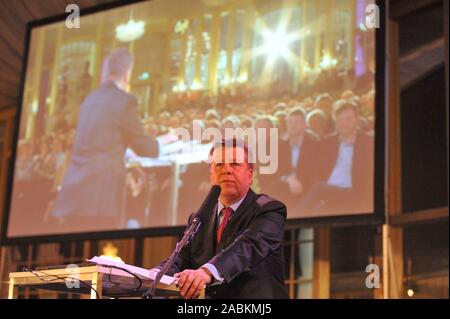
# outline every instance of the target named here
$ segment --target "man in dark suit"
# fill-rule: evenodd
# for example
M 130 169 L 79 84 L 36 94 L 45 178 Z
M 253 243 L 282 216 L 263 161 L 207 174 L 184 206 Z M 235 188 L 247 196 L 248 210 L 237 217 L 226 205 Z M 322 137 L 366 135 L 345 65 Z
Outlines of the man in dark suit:
M 280 140 L 278 139 L 278 135 L 273 134 L 273 129 L 277 129 L 277 118 L 267 115 L 259 115 L 254 122 L 254 127 L 256 135 L 257 145 L 255 152 L 263 152 L 267 156 L 271 152 L 277 151 L 276 156 L 276 171 L 269 174 L 263 174 L 262 169 L 264 167 L 268 167 L 274 163 L 262 163 L 260 162 L 267 159 L 257 158 L 255 165 L 253 177 L 253 189 L 260 193 L 270 194 L 273 197 L 281 200 L 284 195 L 289 194 L 289 189 L 284 177 L 289 171 L 290 163 L 288 156 L 279 156 L 279 150 Z M 272 150 L 271 139 L 277 138 L 273 141 L 278 143 L 278 147 Z
M 55 203 L 53 214 L 61 223 L 67 224 L 68 230 L 78 231 L 89 230 L 87 227 L 98 229 L 99 225 L 107 229 L 124 226 L 124 216 L 126 181 L 126 172 L 124 162 L 124 154 L 127 147 L 132 148 L 139 156 L 157 157 L 159 151 L 158 144 L 156 140 L 145 133 L 138 114 L 136 98 L 125 91 L 129 81 L 134 57 L 125 48 L 119 48 L 114 51 L 105 59 L 102 72 L 102 83 L 99 89 L 93 92 L 86 98 L 81 106 L 79 119 L 71 161 Z
M 288 205 L 290 217 L 296 212 L 292 208 L 298 204 L 299 199 L 307 193 L 316 178 L 316 169 L 318 137 L 312 133 L 306 130 L 306 122 L 304 110 L 300 107 L 296 107 L 289 111 L 286 123 L 287 125 L 288 141 L 279 140 L 279 160 L 278 175 L 282 176 L 284 184 L 279 191 L 283 194 L 279 198 Z
M 220 185 L 221 193 L 216 207 L 207 218 L 207 222 L 202 224 L 198 232 L 190 244 L 184 247 L 167 274 L 177 276 L 181 295 L 185 298 L 196 298 L 206 284 L 206 298 L 289 298 L 283 281 L 284 279 L 284 256 L 283 251 L 284 227 L 286 216 L 286 208 L 284 204 L 265 195 L 257 195 L 250 188 L 253 175 L 253 165 L 248 160 L 248 149 L 240 140 L 223 140 L 215 144 L 210 153 L 210 180 L 212 185 Z M 164 261 L 155 270 L 163 267 Z
M 319 154 L 319 182 L 315 184 L 300 205 L 298 210 L 302 216 L 309 216 L 330 215 L 338 213 L 345 214 L 369 212 L 373 211 L 373 186 L 374 164 L 374 148 L 373 137 L 365 134 L 359 130 L 359 112 L 358 107 L 354 102 L 347 100 L 338 100 L 334 106 L 334 115 L 337 133 L 327 137 L 322 141 Z

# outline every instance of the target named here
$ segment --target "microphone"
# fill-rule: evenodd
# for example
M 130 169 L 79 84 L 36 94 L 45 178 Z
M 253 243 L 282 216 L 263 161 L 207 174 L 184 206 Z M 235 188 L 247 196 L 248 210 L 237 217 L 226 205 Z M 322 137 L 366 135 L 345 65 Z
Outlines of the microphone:
M 221 187 L 217 185 L 213 185 L 198 211 L 193 215 L 192 221 L 188 227 L 185 231 L 183 236 L 181 240 L 177 243 L 175 249 L 163 267 L 158 273 L 155 278 L 151 286 L 148 291 L 141 297 L 145 299 L 150 299 L 155 296 L 156 288 L 157 283 L 161 280 L 162 277 L 168 270 L 174 262 L 183 247 L 194 237 L 198 230 L 202 222 L 207 221 L 208 216 L 212 211 L 216 204 L 221 191 Z
M 193 220 L 197 218 L 198 219 L 202 222 L 205 222 L 209 216 L 215 206 L 216 205 L 221 192 L 221 187 L 218 185 L 213 185 L 198 211 L 194 214 L 193 219 Z

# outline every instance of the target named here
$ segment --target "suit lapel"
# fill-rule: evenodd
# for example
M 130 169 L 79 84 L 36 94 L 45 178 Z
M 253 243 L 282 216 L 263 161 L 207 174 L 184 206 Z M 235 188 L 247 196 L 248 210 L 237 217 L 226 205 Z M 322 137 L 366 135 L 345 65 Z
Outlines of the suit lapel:
M 209 253 L 211 253 L 211 257 L 215 255 L 216 241 L 216 231 L 217 227 L 216 223 L 217 219 L 217 203 L 214 207 L 213 211 L 209 219 L 208 224 L 205 224 L 206 230 L 205 242 L 201 244 L 204 245 L 205 250 Z

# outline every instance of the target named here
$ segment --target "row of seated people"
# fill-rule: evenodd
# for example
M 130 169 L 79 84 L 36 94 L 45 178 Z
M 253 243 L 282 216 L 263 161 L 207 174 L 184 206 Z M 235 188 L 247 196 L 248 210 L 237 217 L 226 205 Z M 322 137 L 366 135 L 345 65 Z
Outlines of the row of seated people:
M 373 133 L 362 128 L 360 117 L 360 108 L 353 100 L 337 100 L 332 106 L 333 125 L 334 131 L 320 137 L 307 126 L 307 112 L 299 106 L 286 110 L 286 133 L 277 138 L 278 146 L 276 171 L 271 174 L 261 174 L 261 169 L 265 164 L 257 161 L 254 172 L 253 189 L 258 192 L 266 193 L 285 202 L 288 207 L 288 217 L 293 218 L 371 212 L 373 208 L 374 141 Z M 207 163 L 193 163 L 182 167 L 180 177 L 178 193 L 176 224 L 183 224 L 189 214 L 197 209 L 209 190 L 209 171 Z M 170 209 L 170 173 L 166 173 L 164 179 L 152 178 L 152 182 L 143 185 L 152 192 L 152 196 L 144 196 L 138 191 L 132 196 L 132 184 L 135 190 L 139 180 L 145 180 L 146 172 L 138 173 L 130 173 L 129 186 L 129 204 L 133 206 L 134 216 L 142 216 L 142 202 L 148 208 L 150 202 L 158 202 L 152 211 L 157 211 L 158 218 L 149 218 L 156 223 L 174 222 L 169 215 L 162 216 L 160 211 L 170 211 L 162 209 L 160 201 L 152 201 L 152 197 L 161 200 L 165 198 L 165 207 Z M 271 115 L 258 115 L 252 124 L 257 133 L 262 129 L 279 128 L 279 123 L 276 117 Z M 141 208 L 135 204 L 140 195 Z M 139 177 L 132 179 L 132 174 Z M 265 134 L 267 139 L 271 134 Z

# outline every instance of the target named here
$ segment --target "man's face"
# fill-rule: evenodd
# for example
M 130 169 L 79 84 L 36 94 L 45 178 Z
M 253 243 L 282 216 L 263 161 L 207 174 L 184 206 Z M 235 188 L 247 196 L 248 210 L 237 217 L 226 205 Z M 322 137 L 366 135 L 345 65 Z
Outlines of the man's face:
M 345 135 L 352 134 L 357 131 L 358 123 L 358 119 L 353 109 L 347 109 L 343 111 L 336 117 L 336 128 L 337 132 L 341 135 Z
M 330 116 L 332 112 L 332 107 L 330 102 L 326 100 L 321 100 L 321 101 L 317 103 L 317 108 L 323 110 L 326 114 Z
M 315 116 L 311 118 L 310 123 L 310 129 L 320 136 L 324 135 L 326 127 L 326 123 L 327 124 L 325 119 L 319 116 Z
M 294 137 L 299 135 L 303 133 L 306 127 L 305 119 L 300 115 L 299 115 L 292 114 L 287 117 L 286 126 L 287 132 L 290 137 Z
M 219 185 L 221 188 L 220 198 L 223 204 L 229 205 L 243 197 L 248 191 L 252 182 L 252 171 L 248 165 L 244 149 L 238 147 L 227 146 L 220 148 L 216 148 L 212 154 L 210 170 L 210 180 L 212 185 Z

